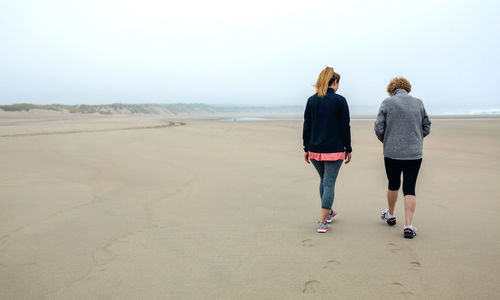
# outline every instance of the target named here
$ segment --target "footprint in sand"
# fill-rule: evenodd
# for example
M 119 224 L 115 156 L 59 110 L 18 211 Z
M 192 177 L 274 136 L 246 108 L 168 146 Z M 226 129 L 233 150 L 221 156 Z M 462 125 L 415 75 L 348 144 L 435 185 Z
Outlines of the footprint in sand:
M 313 247 L 313 243 L 311 239 L 307 239 L 302 241 L 302 246 L 305 247 Z
M 312 280 L 304 283 L 304 286 L 303 293 L 307 294 L 311 294 L 316 292 L 317 287 L 319 286 L 320 282 L 316 280 Z
M 398 294 L 401 294 L 403 296 L 407 299 L 413 296 L 414 294 L 412 292 L 408 291 L 402 291 Z
M 399 288 L 401 291 L 398 293 L 401 295 L 406 299 L 407 299 L 413 296 L 414 294 L 405 287 L 402 283 L 398 282 L 394 282 L 393 281 L 392 286 Z
M 388 245 L 392 253 L 397 253 L 401 250 L 400 249 L 396 244 L 392 243 L 388 243 L 387 245 Z
M 439 207 L 444 209 L 448 209 L 448 207 L 444 205 L 437 203 L 433 203 L 434 206 Z
M 410 262 L 411 267 L 412 265 L 412 269 L 417 271 L 421 271 L 422 266 L 421 263 L 420 263 L 417 261 L 412 261 L 413 262 Z
M 332 259 L 328 261 L 326 265 L 321 268 L 323 269 L 335 269 L 333 268 L 341 263 L 335 259 Z

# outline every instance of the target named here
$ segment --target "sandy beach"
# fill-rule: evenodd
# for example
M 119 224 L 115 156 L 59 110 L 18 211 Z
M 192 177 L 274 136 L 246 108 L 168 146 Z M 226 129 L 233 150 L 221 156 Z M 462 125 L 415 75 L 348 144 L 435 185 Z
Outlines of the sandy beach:
M 90 117 L 53 114 L 47 118 L 25 113 L 1 113 L 0 118 L 0 299 L 442 299 L 500 299 L 500 241 L 495 232 L 500 223 L 500 120 L 433 120 L 431 133 L 424 143 L 424 157 L 417 187 L 417 206 L 414 224 L 418 229 L 416 238 L 408 241 L 402 237 L 404 211 L 402 200 L 396 207 L 397 225 L 391 228 L 381 220 L 379 211 L 386 207 L 385 194 L 387 183 L 383 166 L 382 145 L 374 136 L 372 120 L 352 120 L 353 158 L 350 164 L 342 166 L 337 183 L 334 208 L 339 212 L 330 232 L 321 235 L 315 232 L 319 212 L 318 177 L 313 167 L 304 162 L 301 144 L 301 121 L 185 121 L 159 116 L 109 116 Z

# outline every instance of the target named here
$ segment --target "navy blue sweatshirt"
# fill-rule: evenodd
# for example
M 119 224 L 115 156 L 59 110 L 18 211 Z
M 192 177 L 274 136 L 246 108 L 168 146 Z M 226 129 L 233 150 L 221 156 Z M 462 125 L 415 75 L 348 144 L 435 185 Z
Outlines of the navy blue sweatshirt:
M 304 151 L 309 151 L 319 153 L 352 152 L 351 143 L 349 109 L 346 99 L 342 96 L 335 93 L 333 89 L 328 88 L 326 96 L 320 97 L 316 94 L 312 96 L 308 99 L 304 115 L 303 135 Z

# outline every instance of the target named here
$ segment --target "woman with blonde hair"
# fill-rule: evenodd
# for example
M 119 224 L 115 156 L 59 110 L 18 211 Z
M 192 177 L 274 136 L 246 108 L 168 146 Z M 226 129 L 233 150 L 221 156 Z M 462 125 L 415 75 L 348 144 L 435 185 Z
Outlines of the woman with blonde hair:
M 334 72 L 334 68 L 327 67 L 321 71 L 316 83 L 316 93 L 308 99 L 304 115 L 303 134 L 304 156 L 306 163 L 312 163 L 320 177 L 321 214 L 320 219 L 317 224 L 317 232 L 324 233 L 330 229 L 327 223 L 331 223 L 336 215 L 336 211 L 331 208 L 334 200 L 334 191 L 336 179 L 340 168 L 344 159 L 346 164 L 350 162 L 352 149 L 351 144 L 349 108 L 346 99 L 342 96 L 336 93 L 339 86 L 340 75 Z
M 388 189 L 387 194 L 388 208 L 381 212 L 382 219 L 392 226 L 396 224 L 396 218 L 393 214 L 401 182 L 401 172 L 403 175 L 403 189 L 405 208 L 405 225 L 403 233 L 405 238 L 413 238 L 416 234 L 416 229 L 412 224 L 416 203 L 415 187 L 423 155 L 423 138 L 429 134 L 431 124 L 422 101 L 410 95 L 411 85 L 409 81 L 401 76 L 391 80 L 387 88 L 389 96 L 382 103 L 374 127 L 376 135 L 383 144 L 384 161 L 388 182 Z

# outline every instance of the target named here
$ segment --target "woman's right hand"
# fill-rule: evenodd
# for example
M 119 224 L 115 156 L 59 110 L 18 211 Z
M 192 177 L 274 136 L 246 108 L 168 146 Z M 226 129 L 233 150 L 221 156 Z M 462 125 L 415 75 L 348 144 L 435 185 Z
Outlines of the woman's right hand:
M 346 156 L 345 164 L 347 164 L 351 161 L 352 155 L 352 153 L 347 153 L 346 151 L 345 158 Z

